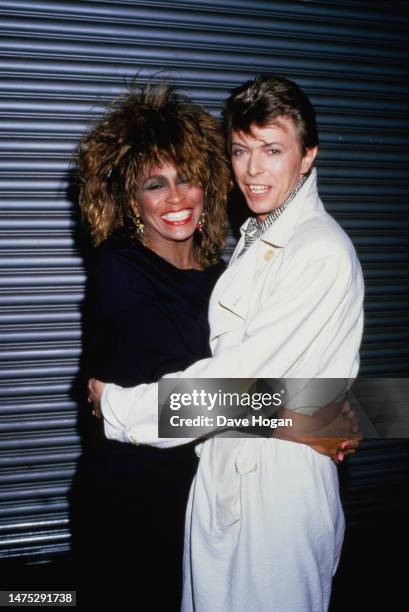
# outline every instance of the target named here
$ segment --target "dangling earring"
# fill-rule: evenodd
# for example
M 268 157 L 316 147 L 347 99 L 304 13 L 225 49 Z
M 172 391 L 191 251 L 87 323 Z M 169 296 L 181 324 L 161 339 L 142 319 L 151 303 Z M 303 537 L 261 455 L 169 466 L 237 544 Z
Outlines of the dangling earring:
M 144 224 L 141 216 L 137 214 L 134 218 L 135 228 L 137 236 L 141 241 L 143 241 L 144 235 Z
M 202 212 L 196 225 L 196 228 L 201 234 L 206 224 L 206 213 L 204 212 Z

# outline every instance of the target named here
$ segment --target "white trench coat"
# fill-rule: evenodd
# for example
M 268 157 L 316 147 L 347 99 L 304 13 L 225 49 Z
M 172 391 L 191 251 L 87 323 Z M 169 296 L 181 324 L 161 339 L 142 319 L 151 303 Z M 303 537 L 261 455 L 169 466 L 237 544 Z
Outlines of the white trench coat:
M 183 612 L 324 612 L 328 607 L 332 577 L 338 563 L 344 531 L 344 520 L 339 498 L 337 471 L 331 460 L 306 446 L 276 439 L 229 439 L 217 436 L 198 446 L 200 463 L 190 494 L 186 519 Z M 212 295 L 209 312 L 212 357 L 195 363 L 186 370 L 168 376 L 192 378 L 315 378 L 352 378 L 357 375 L 363 322 L 363 283 L 361 269 L 352 244 L 335 220 L 326 213 L 317 193 L 316 174 L 314 169 L 306 182 L 277 221 L 238 259 L 244 238 L 239 242 L 228 268 L 219 280 Z M 181 444 L 181 439 L 158 439 L 157 434 L 157 383 L 128 389 L 107 384 L 102 399 L 106 435 L 117 440 L 166 446 Z

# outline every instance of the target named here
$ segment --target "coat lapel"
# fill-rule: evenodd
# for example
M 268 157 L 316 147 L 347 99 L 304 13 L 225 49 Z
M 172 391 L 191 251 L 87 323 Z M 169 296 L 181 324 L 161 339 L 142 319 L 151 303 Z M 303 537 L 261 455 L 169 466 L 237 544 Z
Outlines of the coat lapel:
M 252 285 L 260 258 L 260 244 L 255 244 L 247 253 L 232 263 L 224 274 L 224 281 L 218 291 L 214 299 L 212 297 L 212 307 L 210 315 L 211 319 L 211 340 L 222 334 L 242 327 L 246 323 L 252 291 Z
M 316 178 L 316 172 L 314 168 L 306 182 L 285 211 L 259 239 L 248 250 L 245 254 L 238 258 L 239 253 L 244 243 L 243 231 L 248 221 L 241 227 L 242 236 L 233 254 L 228 268 L 219 281 L 212 297 L 210 313 L 211 341 L 215 340 L 220 335 L 240 328 L 245 325 L 248 317 L 249 308 L 253 293 L 253 284 L 257 276 L 259 266 L 265 265 L 269 261 L 273 251 L 284 247 L 291 238 L 299 221 L 300 217 L 322 206 L 317 195 Z

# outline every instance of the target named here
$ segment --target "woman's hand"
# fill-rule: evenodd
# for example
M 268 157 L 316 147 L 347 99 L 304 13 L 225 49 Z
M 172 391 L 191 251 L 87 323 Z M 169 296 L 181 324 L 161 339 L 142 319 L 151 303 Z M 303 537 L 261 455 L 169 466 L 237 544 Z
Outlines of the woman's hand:
M 93 378 L 88 381 L 88 402 L 93 405 L 93 409 L 92 414 L 98 418 L 102 419 L 103 415 L 101 409 L 101 399 L 102 393 L 106 383 L 104 383 L 94 378 Z
M 336 437 L 327 437 L 307 435 L 293 438 L 293 441 L 309 445 L 315 451 L 330 457 L 337 465 L 343 461 L 345 457 L 355 453 L 361 440 L 361 436 L 359 435 L 348 439 Z
M 311 416 L 302 415 L 286 409 L 280 409 L 279 414 L 280 418 L 291 418 L 293 422 L 293 427 L 275 429 L 274 436 L 280 438 L 308 445 L 319 453 L 327 455 L 337 464 L 343 461 L 345 457 L 351 455 L 356 452 L 362 437 L 359 431 L 359 420 L 348 401 L 344 401 L 342 407 L 338 404 L 330 404 L 322 408 Z

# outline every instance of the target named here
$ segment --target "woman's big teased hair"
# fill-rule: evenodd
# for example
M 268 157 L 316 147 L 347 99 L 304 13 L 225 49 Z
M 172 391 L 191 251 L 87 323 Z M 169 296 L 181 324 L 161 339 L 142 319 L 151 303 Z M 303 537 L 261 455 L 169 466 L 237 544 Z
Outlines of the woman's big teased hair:
M 207 216 L 207 221 L 200 237 L 194 241 L 195 258 L 206 267 L 214 262 L 224 244 L 226 229 L 226 202 L 231 183 L 227 160 L 225 156 L 225 144 L 222 131 L 216 119 L 200 106 L 178 93 L 171 87 L 163 85 L 155 86 L 149 85 L 144 89 L 133 91 L 115 100 L 103 116 L 81 140 L 78 155 L 78 169 L 80 180 L 80 203 L 84 216 L 88 223 L 95 243 L 98 244 L 119 228 L 127 228 L 131 201 L 137 202 L 138 183 L 143 173 L 150 168 L 165 163 L 171 163 L 194 184 L 203 186 L 205 197 L 204 206 Z

